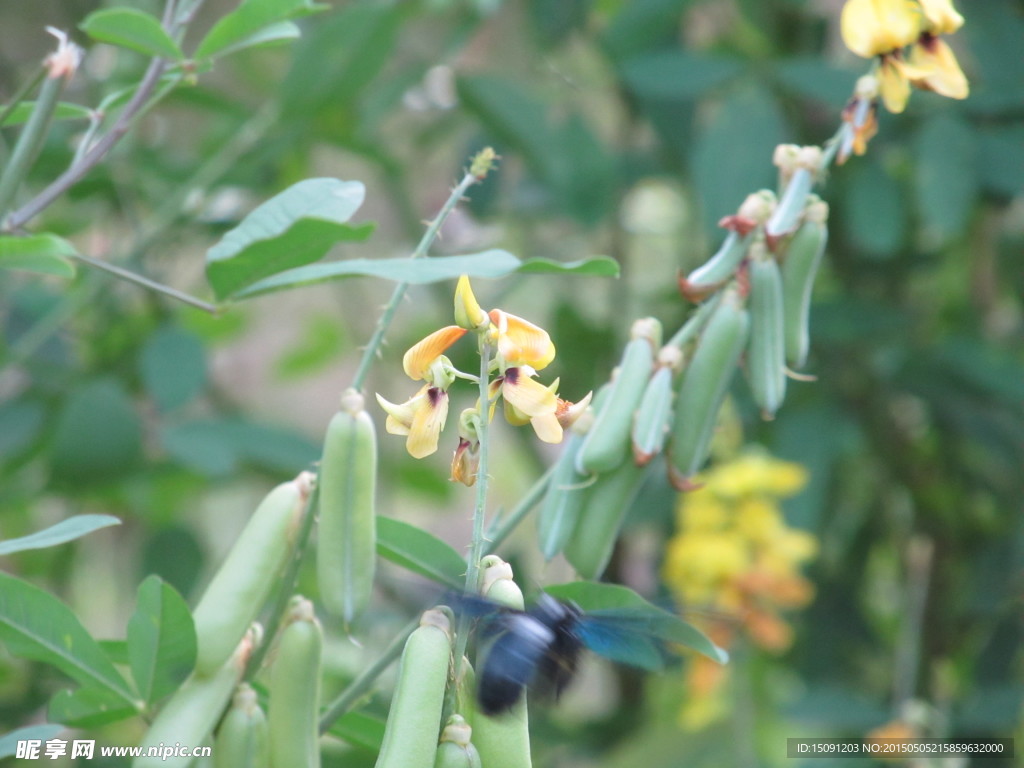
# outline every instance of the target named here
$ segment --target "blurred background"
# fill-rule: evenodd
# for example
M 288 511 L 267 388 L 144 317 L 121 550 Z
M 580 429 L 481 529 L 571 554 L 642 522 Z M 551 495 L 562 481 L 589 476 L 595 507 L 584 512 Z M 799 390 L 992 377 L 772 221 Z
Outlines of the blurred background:
M 1024 7 L 1012 0 L 961 1 L 966 26 L 950 40 L 972 85 L 964 103 L 916 91 L 904 115 L 885 115 L 867 154 L 835 169 L 819 192 L 832 208 L 831 233 L 812 314 L 812 382 L 793 382 L 777 419 L 765 423 L 737 385 L 713 466 L 741 485 L 713 505 L 723 550 L 700 548 L 706 569 L 681 567 L 701 500 L 680 500 L 655 471 L 635 504 L 608 575 L 658 599 L 676 596 L 709 631 L 729 634 L 735 660 L 723 673 L 688 659 L 656 679 L 593 662 L 563 702 L 534 720 L 538 766 L 745 766 L 785 764 L 786 736 L 858 736 L 871 731 L 1022 737 L 1024 538 Z M 291 46 L 243 52 L 222 61 L 148 114 L 105 162 L 41 218 L 47 229 L 71 239 L 83 253 L 113 261 L 199 296 L 206 296 L 204 251 L 256 204 L 302 178 L 323 175 L 365 181 L 368 199 L 355 220 L 378 222 L 371 240 L 339 249 L 332 257 L 406 256 L 475 150 L 493 144 L 501 166 L 448 221 L 435 252 L 464 253 L 491 247 L 566 261 L 604 253 L 620 261 L 621 279 L 524 276 L 474 285 L 481 302 L 529 318 L 552 333 L 562 396 L 575 400 L 608 379 L 634 318 L 653 315 L 672 333 L 690 311 L 674 280 L 706 259 L 723 237 L 715 225 L 751 192 L 776 182 L 771 153 L 777 143 L 820 144 L 832 135 L 864 62 L 843 49 L 838 32 L 840 0 L 407 0 L 403 2 L 339 2 L 303 23 L 304 37 Z M 72 283 L 4 272 L 0 285 L 0 539 L 21 536 L 83 511 L 116 514 L 124 524 L 63 547 L 5 557 L 0 566 L 62 596 L 97 637 L 122 637 L 140 579 L 157 572 L 193 601 L 262 494 L 317 460 L 323 431 L 392 286 L 364 278 L 250 300 L 215 318 L 84 268 Z M 374 412 L 382 437 L 381 513 L 420 524 L 460 548 L 468 541 L 472 493 L 448 480 L 451 425 L 436 456 L 415 462 Z M 759 536 L 742 509 L 753 498 L 790 547 L 779 555 L 793 579 L 765 605 L 760 626 L 723 622 L 731 598 L 709 584 L 744 575 L 728 558 L 728 537 Z M 0 103 L 53 47 L 44 25 L 70 30 L 100 3 L 89 0 L 8 0 L 0 5 Z M 399 403 L 413 391 L 399 364 L 407 346 L 450 319 L 452 285 L 410 290 L 367 388 Z M 407 574 L 385 568 L 377 610 L 359 648 L 333 633 L 328 690 L 341 688 L 420 606 Z M 65 683 L 51 668 L 15 660 L 0 649 L 0 733 L 42 718 L 49 697 Z M 492 509 L 510 508 L 559 451 L 500 425 L 496 439 Z M 97 44 L 66 97 L 88 106 L 139 78 L 143 58 Z M 503 549 L 526 589 L 573 578 L 562 562 L 542 564 L 530 520 Z M 36 190 L 66 167 L 83 124 L 57 123 L 29 182 Z M 331 740 L 324 765 L 373 765 L 373 752 Z M 198 35 L 235 3 L 209 0 L 193 28 Z M 133 743 L 140 723 L 110 725 L 102 743 Z M 366 710 L 382 715 L 389 700 L 386 682 Z M 452 409 L 471 406 L 474 394 L 454 388 Z

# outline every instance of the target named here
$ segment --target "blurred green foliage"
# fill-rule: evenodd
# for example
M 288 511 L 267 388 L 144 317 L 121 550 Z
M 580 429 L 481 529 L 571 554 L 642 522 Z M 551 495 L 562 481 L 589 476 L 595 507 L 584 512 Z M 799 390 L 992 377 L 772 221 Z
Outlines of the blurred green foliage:
M 411 0 L 407 2 L 344 2 L 300 24 L 303 38 L 284 48 L 248 50 L 221 61 L 144 118 L 113 155 L 42 216 L 47 227 L 98 258 L 107 258 L 198 295 L 210 294 L 201 272 L 205 249 L 261 201 L 309 175 L 365 180 L 376 232 L 368 242 L 343 246 L 348 257 L 404 256 L 473 149 L 493 143 L 502 165 L 444 232 L 443 249 L 502 247 L 518 255 L 570 261 L 603 252 L 621 262 L 623 279 L 519 275 L 479 286 L 481 300 L 540 314 L 558 346 L 562 391 L 574 399 L 606 379 L 634 316 L 653 314 L 674 329 L 688 311 L 673 278 L 699 264 L 719 241 L 714 224 L 752 190 L 775 183 L 770 155 L 777 142 L 820 143 L 830 136 L 862 65 L 838 45 L 836 5 L 793 0 L 714 2 L 695 0 Z M 553 765 L 589 758 L 600 765 L 697 766 L 776 764 L 785 736 L 856 735 L 887 721 L 904 694 L 928 702 L 954 733 L 1024 736 L 1020 594 L 1024 576 L 1024 112 L 1024 11 L 1011 0 L 960 3 L 968 23 L 953 41 L 973 88 L 963 104 L 916 92 L 905 115 L 885 116 L 867 155 L 835 168 L 821 192 L 834 211 L 827 261 L 812 314 L 812 383 L 794 383 L 776 420 L 764 424 L 736 388 L 748 436 L 811 470 L 810 487 L 787 507 L 789 521 L 818 535 L 823 554 L 810 573 L 818 597 L 799 619 L 796 645 L 785 656 L 740 658 L 735 711 L 727 724 L 692 735 L 675 728 L 682 678 L 644 680 L 623 672 L 603 693 L 607 707 L 535 719 L 537 759 Z M 368 337 L 385 289 L 366 278 L 251 301 L 214 319 L 83 267 L 73 281 L 4 272 L 0 288 L 0 536 L 23 536 L 81 510 L 116 514 L 125 524 L 80 543 L 7 557 L 2 567 L 57 591 L 98 636 L 122 636 L 138 582 L 152 572 L 193 598 L 259 494 L 317 459 L 322 430 L 351 371 L 352 351 Z M 421 466 L 402 454 L 397 441 L 383 444 L 385 507 L 461 544 L 467 496 L 446 484 L 444 460 Z M 0 95 L 6 99 L 49 49 L 42 24 L 71 29 L 100 2 L 15 2 L 0 5 Z M 400 351 L 450 315 L 449 288 L 417 288 L 368 387 L 390 397 L 406 387 L 398 372 Z M 55 673 L 0 655 L 0 732 L 34 720 L 62 682 Z M 96 44 L 66 100 L 89 105 L 138 79 L 144 58 Z M 527 440 L 501 436 L 493 505 L 511 507 L 529 475 L 554 459 Z M 661 484 L 640 494 L 626 540 L 671 533 L 673 495 Z M 36 190 L 64 169 L 82 121 L 58 121 L 27 184 Z M 909 543 L 923 537 L 934 545 L 921 624 L 908 627 Z M 332 663 L 333 689 L 360 669 L 353 652 L 338 650 Z M 509 552 L 527 579 L 545 579 L 520 541 Z M 328 764 L 372 765 L 372 752 L 328 752 Z M 613 576 L 636 574 L 625 546 L 613 561 Z M 217 18 L 232 4 L 210 0 L 199 21 Z M 640 569 L 656 574 L 657 552 Z M 127 725 L 109 738 L 130 742 Z M 402 593 L 394 577 L 384 591 Z

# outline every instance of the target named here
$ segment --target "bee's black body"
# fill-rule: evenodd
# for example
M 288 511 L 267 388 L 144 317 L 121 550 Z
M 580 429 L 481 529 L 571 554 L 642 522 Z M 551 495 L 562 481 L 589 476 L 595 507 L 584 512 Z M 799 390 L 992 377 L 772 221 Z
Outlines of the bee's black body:
M 499 714 L 512 708 L 522 696 L 525 686 L 533 687 L 557 697 L 573 678 L 584 643 L 578 632 L 582 611 L 575 605 L 561 602 L 543 593 L 539 600 L 527 611 L 504 610 L 490 623 L 489 632 L 497 634 L 488 649 L 478 676 L 478 703 L 482 712 L 489 715 Z

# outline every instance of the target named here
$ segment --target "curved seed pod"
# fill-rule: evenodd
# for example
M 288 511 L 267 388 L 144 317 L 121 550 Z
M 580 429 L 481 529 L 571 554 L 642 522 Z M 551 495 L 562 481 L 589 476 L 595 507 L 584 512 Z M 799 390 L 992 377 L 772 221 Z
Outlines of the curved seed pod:
M 603 572 L 610 558 L 621 526 L 643 479 L 644 470 L 632 461 L 627 461 L 615 470 L 599 477 L 587 495 L 584 508 L 572 537 L 566 546 L 564 554 L 580 576 L 587 579 L 595 579 Z
M 805 365 L 809 349 L 809 311 L 814 282 L 827 242 L 827 227 L 828 205 L 820 200 L 813 200 L 807 207 L 804 224 L 797 230 L 787 247 L 782 269 L 785 349 L 787 362 L 796 369 Z
M 473 740 L 482 764 L 488 768 L 532 768 L 526 695 L 524 695 L 508 712 L 494 717 L 483 714 L 475 705 L 470 713 L 473 732 Z M 511 566 L 499 557 L 490 554 L 481 560 L 481 595 L 500 605 L 517 610 L 524 610 L 524 599 L 521 591 L 514 581 Z
M 436 756 L 443 704 L 452 651 L 451 620 L 445 612 L 435 608 L 424 613 L 419 626 L 406 641 L 401 660 L 382 745 L 375 768 L 433 768 Z
M 213 764 L 215 768 L 269 768 L 268 729 L 265 715 L 258 703 L 257 694 L 249 684 L 241 683 L 235 692 L 232 703 L 218 730 L 213 752 Z
M 669 473 L 674 486 L 682 490 L 690 487 L 689 480 L 700 468 L 707 457 L 718 411 L 727 392 L 746 342 L 749 326 L 748 314 L 736 289 L 728 289 L 706 325 L 693 357 L 684 373 L 679 394 L 676 400 L 674 426 L 669 451 L 670 458 Z
M 695 339 L 702 330 L 708 319 L 713 312 L 721 298 L 721 291 L 709 297 L 699 305 L 697 309 L 678 331 L 666 342 L 666 346 L 676 348 L 683 352 L 688 344 Z
M 570 430 L 561 455 L 558 460 L 537 516 L 539 546 L 546 560 L 550 560 L 564 548 L 576 524 L 585 494 L 586 477 L 576 472 L 575 465 L 584 436 Z
M 759 258 L 752 258 L 749 267 L 750 291 L 749 299 L 751 323 L 747 356 L 747 374 L 752 394 L 761 411 L 763 419 L 772 419 L 784 400 L 786 385 L 784 329 L 783 324 L 783 296 L 782 277 L 777 263 L 763 246 L 758 250 Z
M 751 240 L 751 233 L 741 234 L 733 229 L 727 236 L 717 251 L 703 264 L 689 273 L 680 283 L 685 295 L 695 297 L 709 292 L 732 277 L 745 256 Z
M 633 414 L 639 403 L 651 374 L 656 344 L 660 343 L 660 324 L 652 318 L 635 321 L 631 330 L 631 339 L 626 345 L 615 377 L 612 382 L 607 404 L 597 415 L 583 442 L 577 461 L 581 473 L 607 472 L 617 467 L 626 459 L 629 447 L 629 435 Z
M 210 676 L 191 675 L 162 707 L 140 743 L 152 747 L 172 749 L 177 746 L 192 746 L 208 743 L 208 738 L 230 699 L 243 674 L 248 659 L 260 633 L 254 626 L 243 638 L 227 661 Z M 154 768 L 159 765 L 174 768 L 187 768 L 193 761 L 192 756 L 180 756 L 171 752 L 166 756 L 148 755 L 135 758 L 132 763 L 133 768 Z
M 780 165 L 783 177 L 787 175 L 786 170 L 790 171 L 788 180 L 778 205 L 765 226 L 765 232 L 770 237 L 777 237 L 793 231 L 797 226 L 814 183 L 815 177 L 821 167 L 822 151 L 818 146 L 806 146 L 798 149 L 789 156 L 789 162 Z M 778 152 L 775 159 L 779 161 Z
M 448 720 L 446 725 L 442 732 L 435 760 L 434 768 L 481 768 L 481 759 L 477 750 L 471 741 L 472 729 L 465 719 L 460 714 L 453 714 Z
M 674 372 L 682 366 L 682 353 L 676 346 L 664 346 L 658 355 L 659 367 L 649 381 L 634 417 L 632 432 L 632 443 L 634 460 L 637 465 L 644 466 L 663 449 L 670 428 L 672 416 L 672 381 Z
M 319 525 L 317 552 L 317 571 L 322 600 L 328 611 L 343 618 L 346 628 L 363 610 L 370 599 L 376 564 L 376 533 L 375 500 L 377 450 L 374 424 L 365 410 L 362 395 L 349 389 L 342 397 L 341 408 L 332 418 L 327 429 L 320 472 Z
M 320 760 L 318 724 L 322 642 L 322 632 L 311 602 L 300 596 L 292 597 L 286 624 L 280 635 L 276 657 L 271 667 L 268 721 L 271 768 L 318 768 Z
M 295 480 L 277 486 L 263 500 L 239 536 L 221 567 L 214 576 L 193 613 L 197 638 L 196 673 L 201 676 L 215 674 L 236 647 L 247 629 L 256 618 L 282 574 L 292 553 L 296 533 L 312 488 L 313 474 L 304 471 Z

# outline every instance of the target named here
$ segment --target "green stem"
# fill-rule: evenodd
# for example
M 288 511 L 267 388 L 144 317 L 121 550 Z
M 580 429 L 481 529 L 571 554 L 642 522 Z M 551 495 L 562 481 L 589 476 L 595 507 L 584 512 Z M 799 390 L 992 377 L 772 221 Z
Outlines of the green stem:
M 183 292 L 99 259 L 77 253 L 74 258 L 79 261 L 90 266 L 107 272 L 125 280 L 162 294 L 212 314 L 217 314 L 219 310 L 216 306 Z
M 376 680 L 401 654 L 407 639 L 419 625 L 421 617 L 417 616 L 397 634 L 379 657 L 347 686 L 324 710 L 319 722 L 319 730 L 321 734 L 327 732 L 333 723 L 349 711 L 363 695 L 370 691 Z
M 526 493 L 508 515 L 494 520 L 484 536 L 484 547 L 481 557 L 491 553 L 500 546 L 542 499 L 547 489 L 554 471 L 553 463 Z
M 396 312 L 410 284 L 406 283 L 398 283 L 395 288 L 389 301 L 381 315 L 371 338 L 364 351 L 352 383 L 353 388 L 361 390 L 374 360 L 377 355 Z M 410 258 L 420 258 L 426 256 L 444 222 L 469 188 L 480 180 L 478 176 L 467 172 L 462 180 L 454 189 L 438 213 L 428 226 L 416 248 Z
M 4 125 L 6 121 L 13 112 L 18 106 L 27 96 L 32 91 L 39 85 L 46 74 L 47 70 L 45 64 L 40 64 L 36 71 L 30 79 L 24 82 L 18 90 L 12 97 L 9 103 L 0 112 L 0 128 Z
M 62 74 L 54 77 L 47 77 L 43 83 L 31 114 L 19 136 L 9 160 L 0 176 L 0 217 L 10 207 L 20 186 L 31 167 L 45 138 L 61 92 L 66 82 L 66 78 Z

